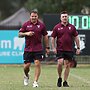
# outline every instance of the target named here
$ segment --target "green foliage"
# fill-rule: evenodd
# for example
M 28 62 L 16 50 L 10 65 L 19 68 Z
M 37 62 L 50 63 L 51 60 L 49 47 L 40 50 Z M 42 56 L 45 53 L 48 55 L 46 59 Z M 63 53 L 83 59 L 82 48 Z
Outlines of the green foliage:
M 83 9 L 83 6 L 88 6 L 89 8 L 90 5 L 89 0 L 84 1 L 86 0 L 28 0 L 26 4 L 25 3 L 25 7 L 29 10 L 36 9 L 39 11 L 40 15 L 43 15 L 45 13 L 58 13 L 62 11 L 63 10 L 67 10 L 69 13 L 74 14 L 81 14 L 81 10 Z
M 57 8 L 60 7 L 60 2 L 61 0 L 28 0 L 28 1 L 25 5 L 26 8 L 28 8 L 28 10 L 37 9 L 39 11 L 40 15 L 44 13 L 56 13 L 61 10 L 59 9 L 61 8 Z M 56 1 L 60 1 L 58 2 Z
M 33 9 L 37 9 L 39 12 L 39 13 L 41 16 L 45 13 L 59 13 L 63 10 L 67 10 L 70 14 L 81 14 L 81 9 L 82 11 L 83 7 L 87 7 L 90 8 L 90 5 L 89 0 L 0 0 L 0 18 L 4 19 L 5 18 L 9 16 L 15 12 L 19 9 L 24 6 L 24 7 L 28 9 L 29 11 Z
M 24 5 L 24 3 L 28 0 L 0 0 L 0 18 L 3 19 L 7 18 L 8 17 L 14 13 Z

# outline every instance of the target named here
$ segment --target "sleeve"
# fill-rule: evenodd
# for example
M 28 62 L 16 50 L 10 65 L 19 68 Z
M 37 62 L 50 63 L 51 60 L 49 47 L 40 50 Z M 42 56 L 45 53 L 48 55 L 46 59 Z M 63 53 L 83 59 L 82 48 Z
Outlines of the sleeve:
M 78 34 L 78 33 L 76 29 L 74 25 L 73 30 L 73 35 L 75 38 Z
M 25 32 L 26 30 L 26 23 L 24 23 L 20 29 L 19 32 Z
M 52 31 L 51 37 L 52 37 L 56 38 L 57 34 L 57 31 L 55 30 L 57 30 L 55 26 Z
M 46 27 L 43 23 L 42 35 L 44 36 L 48 34 L 46 28 Z

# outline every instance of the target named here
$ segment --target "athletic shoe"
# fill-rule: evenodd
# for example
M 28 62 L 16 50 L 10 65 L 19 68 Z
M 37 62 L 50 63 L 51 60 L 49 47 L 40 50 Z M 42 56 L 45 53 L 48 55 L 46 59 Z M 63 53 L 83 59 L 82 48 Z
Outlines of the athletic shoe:
M 29 74 L 27 78 L 26 74 L 24 77 L 24 84 L 26 87 L 29 83 Z
M 58 78 L 57 86 L 60 87 L 62 86 L 62 78 Z
M 38 87 L 38 84 L 35 80 L 33 83 L 33 87 Z
M 69 87 L 68 83 L 65 81 L 63 83 L 64 88 L 65 87 Z

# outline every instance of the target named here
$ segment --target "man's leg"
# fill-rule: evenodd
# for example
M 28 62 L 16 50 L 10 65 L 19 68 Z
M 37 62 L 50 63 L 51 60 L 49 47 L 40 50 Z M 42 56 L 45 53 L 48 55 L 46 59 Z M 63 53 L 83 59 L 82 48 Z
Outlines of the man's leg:
M 70 62 L 68 60 L 64 60 L 64 65 L 65 69 L 64 74 L 64 79 L 63 86 L 68 87 L 69 87 L 69 86 L 67 82 L 68 76 L 69 76 L 70 68 Z
M 35 65 L 35 75 L 34 80 L 33 87 L 38 87 L 38 84 L 37 84 L 41 71 L 41 65 L 39 60 L 36 60 L 34 61 Z
M 58 79 L 57 86 L 60 87 L 62 86 L 62 80 L 61 76 L 62 72 L 62 68 L 63 62 L 63 58 L 59 59 L 58 58 L 58 62 L 57 69 L 59 78 Z
M 29 63 L 24 63 L 24 75 L 25 73 L 24 78 L 24 84 L 25 86 L 28 85 L 29 81 L 29 73 L 28 75 L 29 71 L 29 68 L 31 64 Z
M 30 69 L 29 69 L 31 64 L 29 63 L 25 63 L 24 66 L 24 72 L 27 77 L 28 75 Z

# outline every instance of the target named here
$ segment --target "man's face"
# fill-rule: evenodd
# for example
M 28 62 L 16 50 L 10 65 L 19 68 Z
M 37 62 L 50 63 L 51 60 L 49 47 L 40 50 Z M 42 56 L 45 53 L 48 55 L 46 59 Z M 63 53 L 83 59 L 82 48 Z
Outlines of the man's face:
M 36 23 L 38 19 L 38 14 L 36 13 L 31 13 L 30 17 L 30 21 L 33 23 Z
M 68 14 L 61 14 L 61 18 L 60 16 L 61 22 L 65 23 L 68 22 Z

